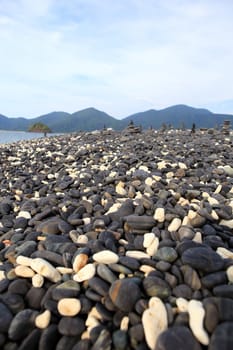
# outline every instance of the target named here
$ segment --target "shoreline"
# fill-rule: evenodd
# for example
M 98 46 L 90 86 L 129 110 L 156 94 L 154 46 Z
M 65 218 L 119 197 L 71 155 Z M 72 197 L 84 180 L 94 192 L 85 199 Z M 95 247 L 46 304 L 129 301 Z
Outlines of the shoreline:
M 67 134 L 1 145 L 0 178 L 0 345 L 3 349 L 10 345 L 14 349 L 34 348 L 39 350 L 54 349 L 152 349 L 159 350 L 182 349 L 185 342 L 188 349 L 201 349 L 216 350 L 223 346 L 227 349 L 232 347 L 233 315 L 233 141 L 232 136 L 215 131 L 211 134 L 199 131 L 192 135 L 187 131 L 159 133 L 152 129 L 141 133 L 108 131 Z

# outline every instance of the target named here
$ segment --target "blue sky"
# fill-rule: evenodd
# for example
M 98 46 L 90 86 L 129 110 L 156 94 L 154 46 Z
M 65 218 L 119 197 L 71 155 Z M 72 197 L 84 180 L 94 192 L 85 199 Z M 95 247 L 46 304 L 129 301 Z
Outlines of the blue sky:
M 120 118 L 141 111 L 153 108 L 158 109 L 181 103 L 196 107 L 204 107 L 214 112 L 229 113 L 233 114 L 233 23 L 232 19 L 233 1 L 228 0 L 64 0 L 0 0 L 0 114 L 11 116 L 33 117 L 53 111 L 65 111 L 71 113 L 89 107 L 100 109 L 115 117 Z

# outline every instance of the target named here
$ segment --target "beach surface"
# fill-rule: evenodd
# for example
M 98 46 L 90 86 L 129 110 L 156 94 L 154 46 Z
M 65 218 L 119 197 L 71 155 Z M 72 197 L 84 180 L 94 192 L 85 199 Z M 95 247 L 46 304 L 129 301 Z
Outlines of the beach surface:
M 4 350 L 50 350 L 129 349 L 180 350 L 185 349 L 232 350 L 233 344 L 233 138 L 218 131 L 202 132 L 198 130 L 192 135 L 189 131 L 171 130 L 163 133 L 152 130 L 142 131 L 135 129 L 122 132 L 106 130 L 99 132 L 70 134 L 0 145 L 0 348 Z

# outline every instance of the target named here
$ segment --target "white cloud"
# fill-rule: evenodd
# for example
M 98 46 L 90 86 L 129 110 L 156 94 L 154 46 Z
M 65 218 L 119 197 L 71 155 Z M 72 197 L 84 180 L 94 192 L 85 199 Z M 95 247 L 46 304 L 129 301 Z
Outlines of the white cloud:
M 231 17 L 233 3 L 229 0 L 222 1 L 148 0 L 102 0 L 75 0 L 71 1 L 61 0 L 0 0 L 0 33 L 1 47 L 0 70 L 0 89 L 2 100 L 0 113 L 11 115 L 35 115 L 61 109 L 70 112 L 91 106 L 101 109 L 115 116 L 122 116 L 150 108 L 160 108 L 179 103 L 185 103 L 195 106 L 214 105 L 214 101 L 229 100 L 233 98 L 232 84 L 233 74 L 232 66 L 233 50 L 231 43 L 233 28 Z

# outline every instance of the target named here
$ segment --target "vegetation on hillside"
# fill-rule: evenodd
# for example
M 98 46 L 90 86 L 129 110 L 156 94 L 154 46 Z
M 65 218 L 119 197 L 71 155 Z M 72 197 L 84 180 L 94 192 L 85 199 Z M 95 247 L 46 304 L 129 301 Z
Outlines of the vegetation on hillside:
M 29 127 L 28 131 L 31 132 L 36 132 L 43 133 L 45 137 L 48 134 L 46 133 L 51 133 L 51 130 L 47 125 L 40 122 L 36 123 L 35 123 Z

